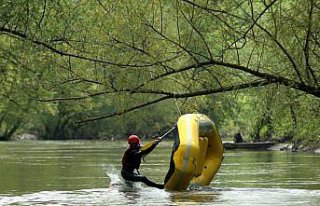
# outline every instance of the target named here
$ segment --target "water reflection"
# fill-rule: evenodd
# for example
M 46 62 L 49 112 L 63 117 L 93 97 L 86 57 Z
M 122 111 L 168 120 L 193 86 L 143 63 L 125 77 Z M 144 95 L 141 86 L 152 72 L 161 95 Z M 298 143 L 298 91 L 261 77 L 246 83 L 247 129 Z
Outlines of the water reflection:
M 237 188 L 221 189 L 217 190 L 212 188 L 210 191 L 198 191 L 170 192 L 153 188 L 149 188 L 143 187 L 139 189 L 135 188 L 131 190 L 124 191 L 122 187 L 118 187 L 90 189 L 86 190 L 66 191 L 45 191 L 34 193 L 15 196 L 6 196 L 0 195 L 0 205 L 86 205 L 197 205 L 234 206 L 270 205 L 287 206 L 287 205 L 294 206 L 308 205 L 309 206 L 318 206 L 320 201 L 320 190 L 279 189 L 271 189 L 245 188 L 241 189 Z
M 275 151 L 261 151 L 257 152 L 239 151 L 225 153 L 225 159 L 221 168 L 217 176 L 219 180 L 218 184 L 222 187 L 228 186 L 249 187 L 260 187 L 265 188 L 270 187 L 275 188 L 280 187 L 289 188 L 312 189 L 320 189 L 320 154 L 300 153 L 283 152 Z
M 108 205 L 229 205 L 305 205 L 318 206 L 320 201 L 320 155 L 311 153 L 297 153 L 270 151 L 227 151 L 222 166 L 209 187 L 190 187 L 187 191 L 179 192 L 171 192 L 148 187 L 139 183 L 131 187 L 127 187 L 120 176 L 121 161 L 122 153 L 126 147 L 126 143 L 112 142 L 77 142 L 19 142 L 0 143 L 0 205 Z M 163 142 L 153 153 L 146 157 L 146 161 L 141 168 L 141 173 L 160 183 L 167 172 L 169 166 L 171 147 L 171 142 Z
M 202 205 L 206 203 L 212 203 L 217 202 L 219 193 L 215 192 L 197 191 L 189 191 L 185 192 L 172 192 L 170 198 L 171 196 L 171 202 L 176 203 L 178 203 L 182 205 L 189 204 Z

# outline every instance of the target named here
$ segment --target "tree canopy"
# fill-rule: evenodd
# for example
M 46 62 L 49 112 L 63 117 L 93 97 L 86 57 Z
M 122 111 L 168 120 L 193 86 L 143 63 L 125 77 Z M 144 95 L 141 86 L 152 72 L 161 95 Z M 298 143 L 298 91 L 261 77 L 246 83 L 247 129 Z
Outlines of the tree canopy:
M 4 0 L 1 5 L 0 32 L 1 87 L 0 118 L 0 135 L 7 138 L 17 131 L 34 131 L 48 139 L 64 139 L 81 137 L 122 136 L 132 132 L 139 132 L 146 135 L 169 128 L 177 119 L 180 113 L 197 112 L 207 113 L 215 120 L 223 134 L 228 135 L 240 130 L 247 136 L 256 140 L 282 137 L 287 136 L 295 140 L 320 140 L 319 122 L 320 74 L 320 2 L 313 0 L 292 1 L 288 0 L 261 0 L 257 1 L 227 0 L 223 1 L 187 0 L 162 1 L 158 0 L 118 1 L 105 0 L 87 1 L 34 1 L 12 1 Z

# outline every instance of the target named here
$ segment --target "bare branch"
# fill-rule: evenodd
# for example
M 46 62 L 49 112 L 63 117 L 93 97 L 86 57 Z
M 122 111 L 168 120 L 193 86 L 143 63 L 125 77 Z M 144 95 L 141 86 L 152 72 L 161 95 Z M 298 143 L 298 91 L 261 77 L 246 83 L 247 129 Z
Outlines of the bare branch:
M 42 14 L 40 19 L 38 23 L 38 28 L 41 29 L 41 25 L 44 18 L 46 12 L 47 0 L 44 1 L 44 2 Z
M 313 70 L 310 64 L 310 57 L 309 52 L 310 42 L 312 26 L 313 23 L 312 18 L 314 6 L 314 2 L 311 0 L 310 2 L 309 0 L 308 17 L 308 25 L 306 37 L 305 41 L 304 52 L 305 62 L 306 64 L 307 74 L 309 77 L 309 73 L 312 77 L 312 78 L 316 85 L 318 85 L 318 82 Z
M 185 13 L 181 10 L 181 14 L 182 13 L 184 17 L 192 28 L 193 28 L 200 37 L 202 41 L 205 46 L 211 60 L 213 57 L 211 51 L 208 44 L 205 39 L 203 35 L 197 28 L 192 21 L 188 19 Z
M 232 86 L 222 89 L 223 88 L 218 89 L 206 90 L 197 91 L 192 93 L 184 93 L 172 94 L 162 97 L 156 99 L 151 101 L 140 104 L 124 110 L 108 114 L 103 115 L 96 117 L 89 118 L 77 121 L 74 123 L 80 124 L 99 120 L 109 118 L 116 116 L 122 115 L 129 112 L 145 107 L 164 101 L 170 99 L 183 99 L 200 96 L 224 92 L 229 91 L 255 87 L 259 86 L 259 87 L 267 85 L 274 83 L 275 82 L 265 81 L 255 81 L 257 82 L 253 82 L 234 86 Z
M 166 36 L 164 36 L 166 35 L 160 32 L 162 31 L 159 31 L 151 25 L 149 24 L 146 25 L 152 29 L 152 30 L 165 39 L 169 42 L 177 46 L 190 55 L 191 58 L 196 62 L 198 62 L 198 59 L 194 56 L 193 52 L 190 51 L 185 47 L 179 43 L 174 41 L 175 40 L 172 40 Z
M 53 52 L 62 56 L 70 57 L 98 63 L 111 65 L 116 66 L 120 68 L 129 67 L 133 68 L 137 68 L 150 67 L 155 65 L 155 63 L 139 64 L 125 64 L 108 61 L 94 58 L 87 57 L 75 54 L 70 53 L 57 49 L 50 45 L 42 41 L 31 39 L 25 34 L 17 31 L 8 29 L 9 28 L 0 27 L 0 32 L 14 37 L 17 38 L 21 38 L 30 41 L 35 44 L 41 46 L 45 47 Z

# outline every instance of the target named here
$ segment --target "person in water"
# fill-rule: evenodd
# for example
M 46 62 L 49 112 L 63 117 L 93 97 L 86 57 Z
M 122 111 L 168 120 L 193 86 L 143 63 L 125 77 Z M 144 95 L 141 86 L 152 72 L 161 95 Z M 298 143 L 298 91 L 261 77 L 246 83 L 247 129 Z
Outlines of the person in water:
M 142 182 L 149 186 L 154 187 L 161 189 L 163 189 L 165 185 L 161 184 L 158 184 L 151 181 L 146 177 L 140 174 L 139 169 L 141 163 L 141 159 L 146 155 L 150 153 L 158 144 L 160 141 L 160 139 L 155 140 L 151 146 L 144 150 L 141 150 L 140 142 L 140 138 L 136 135 L 132 135 L 128 137 L 128 143 L 129 145 L 123 156 L 122 161 L 122 167 L 121 174 L 123 178 L 124 179 L 128 181 L 137 182 Z

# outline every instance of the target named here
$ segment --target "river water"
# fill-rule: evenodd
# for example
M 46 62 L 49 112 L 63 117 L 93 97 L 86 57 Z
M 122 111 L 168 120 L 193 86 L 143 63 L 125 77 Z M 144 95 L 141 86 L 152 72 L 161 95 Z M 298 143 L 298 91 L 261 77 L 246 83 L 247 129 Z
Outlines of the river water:
M 125 184 L 121 178 L 119 171 L 121 167 L 121 158 L 126 146 L 126 141 L 54 141 L 24 141 L 19 142 L 0 142 L 0 205 L 219 205 L 237 206 L 248 205 L 282 205 L 301 205 L 320 206 L 320 154 L 302 152 L 270 151 L 225 151 L 223 164 L 209 186 L 205 187 L 190 186 L 186 191 L 173 192 L 147 187 L 143 184 L 137 182 L 131 187 Z M 168 170 L 172 141 L 163 141 L 154 151 L 145 158 L 145 162 L 141 166 L 140 172 L 147 176 L 152 180 L 158 183 L 162 182 Z

